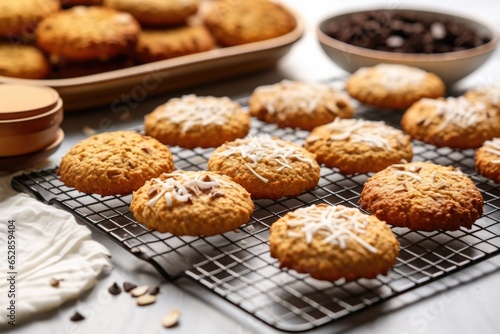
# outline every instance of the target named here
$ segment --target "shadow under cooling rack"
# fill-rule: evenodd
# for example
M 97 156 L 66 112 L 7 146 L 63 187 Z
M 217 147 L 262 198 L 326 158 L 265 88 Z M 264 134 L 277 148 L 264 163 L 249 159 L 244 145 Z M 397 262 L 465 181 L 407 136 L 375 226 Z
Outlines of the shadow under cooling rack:
M 186 275 L 211 291 L 277 329 L 295 332 L 309 330 L 349 315 L 487 259 L 500 253 L 500 187 L 474 172 L 474 150 L 458 151 L 414 142 L 414 161 L 431 161 L 443 165 L 457 166 L 474 181 L 485 199 L 484 214 L 469 231 L 464 229 L 452 232 L 416 232 L 403 228 L 392 228 L 402 246 L 397 261 L 387 276 L 379 276 L 375 279 L 361 279 L 351 282 L 338 281 L 330 282 L 316 280 L 292 270 L 280 269 L 276 260 L 270 257 L 268 244 L 269 228 L 272 223 L 289 211 L 315 203 L 341 204 L 357 208 L 362 185 L 370 175 L 343 175 L 329 168 L 322 168 L 318 188 L 293 198 L 255 201 L 255 210 L 250 221 L 238 230 L 212 237 L 178 237 L 149 230 L 137 223 L 129 210 L 130 196 L 117 197 L 113 196 L 105 197 L 84 194 L 66 186 L 58 179 L 55 168 L 17 176 L 13 180 L 14 188 L 31 194 L 41 201 L 56 205 L 72 213 L 84 222 L 100 231 L 134 255 L 151 263 L 167 280 Z M 186 170 L 204 170 L 213 149 L 199 149 L 189 150 L 172 147 L 176 168 Z M 267 133 L 282 139 L 302 144 L 309 132 L 281 128 L 253 120 L 251 134 Z M 359 107 L 356 117 L 383 120 L 397 127 L 401 115 L 393 112 L 380 111 Z

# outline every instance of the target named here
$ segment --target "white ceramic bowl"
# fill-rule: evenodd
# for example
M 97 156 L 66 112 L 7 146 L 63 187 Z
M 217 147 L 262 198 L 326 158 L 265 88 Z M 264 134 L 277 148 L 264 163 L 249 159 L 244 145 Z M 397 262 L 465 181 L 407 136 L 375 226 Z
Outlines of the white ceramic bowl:
M 351 45 L 328 36 L 325 31 L 329 24 L 357 13 L 368 13 L 375 10 L 380 10 L 380 7 L 364 10 L 340 14 L 329 17 L 320 22 L 316 31 L 319 42 L 326 54 L 341 68 L 351 73 L 362 67 L 369 67 L 381 63 L 387 63 L 400 64 L 422 68 L 441 77 L 448 85 L 454 83 L 472 73 L 487 61 L 499 43 L 499 34 L 487 24 L 474 19 L 432 11 L 417 9 L 405 9 L 389 10 L 393 12 L 403 11 L 430 19 L 449 20 L 464 24 L 474 29 L 479 33 L 490 38 L 490 42 L 480 46 L 470 49 L 445 53 L 423 54 L 380 51 Z

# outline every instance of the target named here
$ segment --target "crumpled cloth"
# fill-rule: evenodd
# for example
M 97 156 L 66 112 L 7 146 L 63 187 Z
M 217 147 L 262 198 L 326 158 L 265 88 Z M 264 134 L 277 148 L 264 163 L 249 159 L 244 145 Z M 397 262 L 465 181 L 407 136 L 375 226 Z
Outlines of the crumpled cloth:
M 7 323 L 12 320 L 7 315 L 11 312 L 7 309 L 11 304 L 11 300 L 15 300 L 15 312 L 16 326 L 20 325 L 32 315 L 53 310 L 69 300 L 78 298 L 82 293 L 94 286 L 100 275 L 108 272 L 112 267 L 109 250 L 102 245 L 92 240 L 90 230 L 78 224 L 70 213 L 40 202 L 26 194 L 16 192 L 10 185 L 11 177 L 0 177 L 0 311 L 0 329 L 11 326 Z M 16 249 L 14 270 L 8 266 L 8 241 L 15 240 Z M 12 271 L 16 272 L 15 277 L 15 288 L 13 291 L 10 280 Z M 51 285 L 51 279 L 60 280 L 58 288 Z M 14 221 L 15 229 L 9 229 L 9 219 Z M 9 238 L 12 234 L 16 239 Z M 15 292 L 13 297 L 11 291 Z

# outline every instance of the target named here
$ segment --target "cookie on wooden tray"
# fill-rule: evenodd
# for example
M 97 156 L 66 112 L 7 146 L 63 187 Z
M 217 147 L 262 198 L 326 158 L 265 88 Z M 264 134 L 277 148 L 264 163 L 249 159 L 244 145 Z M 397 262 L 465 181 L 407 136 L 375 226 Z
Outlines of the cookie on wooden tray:
M 250 192 L 253 199 L 278 199 L 284 196 L 296 196 L 305 191 L 314 189 L 318 184 L 320 176 L 320 167 L 313 154 L 296 144 L 266 135 L 260 135 L 228 142 L 217 148 L 208 161 L 208 170 L 216 171 L 229 176 Z
M 0 75 L 4 76 L 28 79 L 44 79 L 48 77 L 51 67 L 44 54 L 37 48 L 31 45 L 16 45 L 0 42 Z
M 492 180 L 497 183 L 500 183 L 500 138 L 494 138 L 491 140 L 485 141 L 481 147 L 476 151 L 475 158 L 475 166 L 477 171 L 482 175 Z
M 332 281 L 343 278 L 347 281 L 351 281 L 361 278 L 374 278 L 380 274 L 385 274 L 394 264 L 399 251 L 399 243 L 388 225 L 374 216 L 367 215 L 355 208 L 351 208 L 341 205 L 332 206 L 324 204 L 319 204 L 301 208 L 289 212 L 271 225 L 269 238 L 271 255 L 280 261 L 280 266 L 293 269 L 300 273 L 309 273 L 313 278 Z
M 467 149 L 480 147 L 485 141 L 496 137 L 500 137 L 500 113 L 495 109 L 481 102 L 469 100 L 462 96 L 457 98 L 451 97 L 444 99 L 430 99 L 424 98 L 412 105 L 404 114 L 401 120 L 401 125 L 404 131 L 409 134 L 412 138 L 439 147 L 448 147 L 456 149 Z
M 288 33 L 296 27 L 296 22 L 294 17 L 286 9 L 276 2 L 267 0 L 249 0 L 245 1 L 235 0 L 218 0 L 210 2 L 208 7 L 204 15 L 204 22 L 220 44 L 224 46 L 233 46 L 265 40 L 277 37 Z
M 488 85 L 471 89 L 467 91 L 464 95 L 468 99 L 480 101 L 486 104 L 490 105 L 495 108 L 500 108 L 500 84 L 491 84 L 493 85 Z
M 180 236 L 186 235 L 193 236 L 207 236 L 220 234 L 234 230 L 248 222 L 255 206 L 249 193 L 241 186 L 226 176 L 206 171 L 177 171 L 172 173 L 166 173 L 145 183 L 140 189 L 133 193 L 130 209 L 138 221 L 149 228 L 162 232 L 167 232 Z
M 57 58 L 52 64 L 52 77 L 57 79 L 78 77 L 102 73 L 127 68 L 135 65 L 132 58 L 122 55 L 115 57 L 101 60 L 73 61 L 67 59 Z
M 415 162 L 404 164 L 395 164 L 377 173 L 366 181 L 360 196 L 360 202 L 361 207 L 391 225 L 399 227 L 406 227 L 412 230 L 432 231 L 437 230 L 456 230 L 462 227 L 471 228 L 474 222 L 482 216 L 484 202 L 480 192 L 470 178 L 451 166 L 443 166 L 428 162 Z
M 380 121 L 370 121 L 359 119 L 337 119 L 330 123 L 315 128 L 307 138 L 304 144 L 305 148 L 315 154 L 319 163 L 331 168 L 338 168 L 341 173 L 347 174 L 377 172 L 395 163 L 401 163 L 410 162 L 413 157 L 411 138 L 403 132 Z
M 38 46 L 53 57 L 57 57 L 80 61 L 108 59 L 120 55 L 132 53 L 141 30 L 139 23 L 128 13 L 117 11 L 113 9 L 99 6 L 77 6 L 54 14 L 40 22 L 36 32 Z
M 105 6 L 109 6 L 118 10 L 131 13 L 143 26 L 160 26 L 181 24 L 185 23 L 189 17 L 197 12 L 200 4 L 200 0 L 104 0 L 103 2 Z
M 248 133 L 250 126 L 250 117 L 239 104 L 226 97 L 221 97 L 186 95 L 179 98 L 173 98 L 166 103 L 157 107 L 154 111 L 145 116 L 145 132 L 165 144 L 187 148 L 193 148 L 200 147 L 205 148 L 216 147 L 228 141 L 243 137 Z
M 7 37 L 10 41 L 25 40 L 29 40 L 33 39 L 33 32 L 40 21 L 46 17 L 60 10 L 61 6 L 59 0 L 17 0 L 13 1 L 0 1 L 0 37 Z
M 183 26 L 179 27 L 162 29 L 144 29 L 141 33 L 135 49 L 135 58 L 140 62 L 144 63 L 157 61 L 201 52 L 210 50 L 215 47 L 215 42 L 213 37 L 205 27 L 201 26 Z
M 306 130 L 311 130 L 316 127 L 330 122 L 338 117 L 343 118 L 349 118 L 353 117 L 354 109 L 348 97 L 341 93 L 331 86 L 324 84 L 316 84 L 297 81 L 291 81 L 285 80 L 277 84 L 257 87 L 250 96 L 249 105 L 250 114 L 262 121 L 270 123 L 275 123 L 281 127 L 287 127 L 298 128 Z
M 165 172 L 172 172 L 174 168 L 173 157 L 169 149 L 155 139 L 132 131 L 114 131 L 95 135 L 83 140 L 71 148 L 62 159 L 57 172 L 66 186 L 75 188 L 80 192 L 103 195 L 124 195 L 129 194 L 141 187 L 147 180 L 156 177 Z
M 404 65 L 388 64 L 379 64 L 372 67 L 365 67 L 358 70 L 350 76 L 346 84 L 346 90 L 353 98 L 365 104 L 379 108 L 394 109 L 403 109 L 407 108 L 420 99 L 425 97 L 430 98 L 436 98 L 444 96 L 446 88 L 442 80 L 434 74 L 420 69 Z

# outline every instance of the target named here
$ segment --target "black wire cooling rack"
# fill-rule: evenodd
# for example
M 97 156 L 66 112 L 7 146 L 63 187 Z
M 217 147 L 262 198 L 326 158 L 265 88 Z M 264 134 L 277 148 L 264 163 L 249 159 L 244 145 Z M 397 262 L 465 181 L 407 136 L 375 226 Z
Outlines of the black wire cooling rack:
M 438 164 L 457 166 L 474 181 L 485 199 L 484 214 L 470 230 L 463 229 L 452 232 L 413 232 L 403 228 L 393 228 L 401 246 L 397 262 L 387 275 L 371 279 L 361 279 L 351 282 L 340 280 L 333 282 L 319 281 L 291 270 L 280 269 L 277 260 L 270 257 L 268 244 L 269 228 L 272 223 L 289 211 L 315 203 L 341 204 L 357 208 L 362 185 L 370 175 L 341 175 L 336 169 L 322 168 L 318 188 L 295 197 L 276 200 L 257 200 L 251 220 L 238 230 L 217 236 L 205 237 L 178 237 L 149 230 L 137 223 L 129 210 L 130 196 L 124 197 L 88 195 L 67 187 L 58 179 L 55 168 L 33 172 L 15 177 L 12 183 L 15 189 L 29 193 L 42 202 L 54 204 L 72 213 L 84 222 L 100 231 L 134 255 L 149 262 L 167 279 L 174 279 L 186 275 L 215 293 L 276 329 L 296 332 L 309 330 L 344 317 L 443 277 L 479 262 L 500 254 L 500 187 L 477 174 L 474 169 L 474 150 L 456 150 L 440 148 L 414 141 L 414 161 L 431 161 Z M 213 149 L 199 149 L 189 150 L 172 147 L 176 168 L 186 170 L 205 170 Z M 253 120 L 251 134 L 266 133 L 283 139 L 302 144 L 309 132 L 278 128 L 274 125 Z M 358 106 L 356 117 L 383 121 L 398 127 L 401 113 Z

